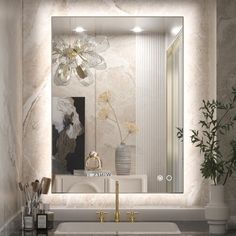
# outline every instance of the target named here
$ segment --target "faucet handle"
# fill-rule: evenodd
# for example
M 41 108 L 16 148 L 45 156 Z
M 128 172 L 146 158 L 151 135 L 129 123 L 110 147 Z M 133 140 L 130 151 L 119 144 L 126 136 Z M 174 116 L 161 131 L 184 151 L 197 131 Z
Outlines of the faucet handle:
M 107 213 L 109 212 L 99 211 L 95 213 L 99 216 L 98 217 L 101 224 L 102 223 L 105 221 L 105 214 L 109 214 Z
M 139 212 L 131 211 L 129 212 L 127 212 L 129 222 L 134 223 L 136 218 L 136 214 L 139 214 Z

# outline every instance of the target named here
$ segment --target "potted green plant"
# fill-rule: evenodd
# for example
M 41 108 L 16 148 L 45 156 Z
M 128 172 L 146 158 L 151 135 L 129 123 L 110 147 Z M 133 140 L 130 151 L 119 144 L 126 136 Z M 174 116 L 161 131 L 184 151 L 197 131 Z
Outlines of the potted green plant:
M 211 233 L 224 233 L 227 220 L 229 216 L 229 210 L 227 206 L 224 202 L 224 186 L 229 178 L 236 169 L 236 140 L 232 139 L 230 142 L 230 151 L 226 154 L 222 150 L 222 144 L 221 139 L 226 137 L 236 121 L 236 117 L 234 108 L 236 101 L 236 89 L 232 87 L 231 99 L 226 103 L 216 100 L 209 101 L 203 100 L 203 104 L 199 109 L 201 113 L 202 117 L 199 122 L 201 129 L 191 129 L 190 139 L 192 144 L 200 150 L 200 152 L 203 156 L 203 161 L 200 168 L 203 178 L 212 180 L 213 183 L 210 187 L 210 199 L 208 204 L 205 209 L 205 216 L 209 224 L 209 229 Z M 183 128 L 178 128 L 177 137 L 183 141 Z

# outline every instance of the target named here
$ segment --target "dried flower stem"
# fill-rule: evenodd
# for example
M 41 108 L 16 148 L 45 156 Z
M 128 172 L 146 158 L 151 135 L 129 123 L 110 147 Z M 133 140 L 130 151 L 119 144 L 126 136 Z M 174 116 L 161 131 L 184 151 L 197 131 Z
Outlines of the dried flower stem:
M 121 143 L 124 143 L 126 139 L 127 139 L 130 134 L 130 132 L 128 132 L 126 136 L 125 135 L 124 139 L 121 140 Z
M 111 109 L 115 118 L 115 121 L 117 125 L 119 132 L 121 143 L 123 139 L 120 126 L 118 119 L 116 115 L 116 113 L 114 109 L 109 100 L 107 102 Z
M 115 123 L 116 123 L 116 120 L 113 119 L 109 117 L 107 119 Z

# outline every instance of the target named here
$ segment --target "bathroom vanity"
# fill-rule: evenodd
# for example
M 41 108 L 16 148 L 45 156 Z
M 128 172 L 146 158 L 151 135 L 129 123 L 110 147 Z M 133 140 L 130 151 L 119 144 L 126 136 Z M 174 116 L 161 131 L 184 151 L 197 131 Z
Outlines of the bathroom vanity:
M 56 219 L 54 223 L 54 228 L 46 232 L 42 231 L 37 232 L 36 230 L 28 232 L 21 231 L 21 224 L 20 217 L 15 218 L 7 228 L 6 231 L 6 235 L 18 236 L 25 235 L 35 236 L 40 235 L 45 236 L 68 235 L 101 235 L 102 230 L 106 230 L 106 227 L 96 219 L 89 222 L 85 213 L 85 217 L 86 221 L 80 220 L 76 222 L 76 221 L 71 218 L 68 218 L 69 221 L 63 220 L 58 220 L 63 218 L 65 219 L 68 215 L 65 210 L 65 215 L 61 214 L 63 211 L 60 212 L 58 208 L 55 212 Z M 173 230 L 178 230 L 177 233 L 166 234 L 163 232 L 160 234 L 154 232 L 155 228 L 160 225 L 165 228 L 165 222 L 151 222 L 147 223 L 138 221 L 137 224 L 137 228 L 135 223 L 126 222 L 122 222 L 118 228 L 121 227 L 126 236 L 128 234 L 124 232 L 124 229 L 132 229 L 132 235 L 145 235 L 144 232 L 145 227 L 147 227 L 148 235 L 154 235 L 161 236 L 165 235 L 192 236 L 209 236 L 208 230 L 208 226 L 205 221 L 201 221 L 197 220 L 192 221 L 182 220 L 183 214 L 179 221 L 175 221 L 169 222 L 168 229 L 173 228 Z M 224 235 L 229 236 L 236 236 L 236 231 L 231 230 Z M 90 226 L 96 226 L 101 230 L 93 234 L 94 228 L 85 227 L 89 225 Z M 117 223 L 108 222 L 104 224 L 111 224 L 107 227 L 116 227 Z M 96 209 L 90 209 L 90 214 L 96 215 Z M 82 214 L 77 214 L 79 219 L 81 219 L 83 214 L 87 210 L 82 210 Z M 75 232 L 79 226 L 79 231 L 84 230 L 83 234 L 78 233 L 80 232 Z M 113 233 L 111 231 L 109 235 L 117 235 L 117 231 Z M 145 226 L 140 229 L 141 232 L 137 232 L 140 226 Z M 127 211 L 122 209 L 122 215 Z M 144 213 L 145 217 L 147 213 L 141 212 L 140 216 Z M 66 234 L 61 234 L 64 229 Z M 151 226 L 154 226 L 154 229 L 150 229 Z M 72 217 L 73 213 L 69 215 Z M 175 223 L 178 227 L 176 229 Z M 159 226 L 159 233 L 161 228 Z M 104 232 L 102 234 L 108 234 Z M 109 209 L 106 210 L 109 212 Z M 74 217 L 76 216 L 74 213 Z M 137 221 L 139 217 L 138 215 Z M 122 235 L 122 233 L 119 234 Z

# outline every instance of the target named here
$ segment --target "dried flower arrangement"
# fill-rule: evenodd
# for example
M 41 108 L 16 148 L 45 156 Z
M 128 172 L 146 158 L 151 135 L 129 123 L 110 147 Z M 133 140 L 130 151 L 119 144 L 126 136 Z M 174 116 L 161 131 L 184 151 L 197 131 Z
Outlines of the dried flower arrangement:
M 124 126 L 126 130 L 127 131 L 125 135 L 122 135 L 121 126 L 115 110 L 111 102 L 111 92 L 107 90 L 99 95 L 98 98 L 98 102 L 103 105 L 99 111 L 98 114 L 98 118 L 102 120 L 109 120 L 115 123 L 117 126 L 119 133 L 121 143 L 125 143 L 125 142 L 130 135 L 136 133 L 138 130 L 138 128 L 135 122 L 131 121 L 129 121 L 125 122 Z

